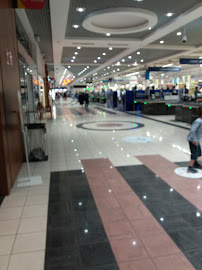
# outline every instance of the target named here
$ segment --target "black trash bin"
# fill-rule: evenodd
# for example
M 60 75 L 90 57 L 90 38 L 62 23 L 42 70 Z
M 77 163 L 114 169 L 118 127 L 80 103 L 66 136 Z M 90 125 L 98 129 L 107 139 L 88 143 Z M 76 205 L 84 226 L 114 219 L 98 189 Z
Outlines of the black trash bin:
M 27 124 L 25 125 L 27 133 L 27 140 L 28 154 L 29 160 L 30 162 L 39 161 L 46 161 L 48 160 L 48 156 L 47 137 L 46 124 L 44 123 L 35 123 L 33 124 Z

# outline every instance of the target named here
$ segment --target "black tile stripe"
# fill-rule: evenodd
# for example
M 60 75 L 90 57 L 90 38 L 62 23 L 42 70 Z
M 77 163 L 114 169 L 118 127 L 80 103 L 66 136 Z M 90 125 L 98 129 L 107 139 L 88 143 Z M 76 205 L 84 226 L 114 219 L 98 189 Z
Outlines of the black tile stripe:
M 171 123 L 161 120 L 156 119 L 149 117 L 148 117 L 144 115 L 144 116 L 141 114 L 135 114 L 128 112 L 125 113 L 135 116 L 134 115 L 138 117 L 140 117 L 154 121 L 165 124 L 172 126 L 173 126 L 184 129 L 189 130 L 191 129 L 189 127 L 185 127 L 177 124 Z
M 84 115 L 75 108 L 70 108 L 70 109 L 72 113 L 72 114 L 77 115 Z
M 49 197 L 47 236 L 45 266 L 45 270 L 119 270 L 108 239 L 106 234 L 89 186 L 85 174 L 80 171 L 51 172 L 50 192 Z M 86 229 L 89 233 L 84 233 Z
M 116 113 L 111 111 L 98 107 L 94 107 L 94 108 L 107 113 L 110 114 L 118 114 Z
M 91 113 L 89 114 L 95 115 L 97 113 L 95 111 L 88 108 L 84 108 L 86 112 Z
M 119 172 L 142 201 L 175 243 L 197 270 L 202 270 L 202 216 L 197 218 L 196 213 L 199 212 L 195 206 L 174 190 L 170 191 L 171 187 L 156 175 L 144 165 L 140 165 L 136 166 L 117 167 Z M 164 221 L 160 221 L 160 218 L 164 218 Z

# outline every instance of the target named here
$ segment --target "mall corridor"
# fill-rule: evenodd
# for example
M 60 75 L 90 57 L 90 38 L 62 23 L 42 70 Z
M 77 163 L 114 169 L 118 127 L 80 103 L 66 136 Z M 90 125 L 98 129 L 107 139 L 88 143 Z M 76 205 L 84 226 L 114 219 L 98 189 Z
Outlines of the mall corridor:
M 76 100 L 69 98 L 65 101 L 60 101 L 54 108 L 53 120 L 47 120 L 49 157 L 49 161 L 31 163 L 31 171 L 33 175 L 42 175 L 44 184 L 37 186 L 20 188 L 15 185 L 11 192 L 10 196 L 5 198 L 0 209 L 0 265 L 2 270 L 85 269 L 110 269 L 164 270 L 171 269 L 182 270 L 200 269 L 201 261 L 202 220 L 200 214 L 202 210 L 201 179 L 191 179 L 175 174 L 175 168 L 188 166 L 189 154 L 186 138 L 188 131 L 187 127 L 178 127 L 168 124 L 110 109 L 98 104 L 90 104 L 89 109 L 81 108 Z M 28 175 L 25 163 L 20 172 L 19 177 Z

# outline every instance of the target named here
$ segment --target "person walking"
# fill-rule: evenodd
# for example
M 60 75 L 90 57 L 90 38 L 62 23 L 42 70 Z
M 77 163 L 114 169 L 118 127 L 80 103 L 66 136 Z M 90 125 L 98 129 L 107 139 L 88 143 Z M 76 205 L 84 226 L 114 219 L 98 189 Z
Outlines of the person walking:
M 201 155 L 201 146 L 199 140 L 200 142 L 200 137 L 202 133 L 202 107 L 199 107 L 198 110 L 198 116 L 199 116 L 192 124 L 190 132 L 187 138 L 188 140 L 191 154 L 191 158 L 187 171 L 189 173 L 197 173 L 197 170 L 194 168 L 202 168 L 201 164 L 199 164 L 197 160 Z

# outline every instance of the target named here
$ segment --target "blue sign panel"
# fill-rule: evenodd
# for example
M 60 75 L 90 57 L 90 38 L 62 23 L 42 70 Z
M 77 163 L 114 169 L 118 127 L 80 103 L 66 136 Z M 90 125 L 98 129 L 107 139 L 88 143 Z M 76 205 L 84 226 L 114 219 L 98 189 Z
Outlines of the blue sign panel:
M 146 70 L 146 75 L 145 73 L 146 80 L 149 80 L 150 78 L 150 71 L 148 70 Z
M 186 58 L 182 58 L 181 60 L 180 58 L 180 64 L 187 64 L 198 65 L 202 64 L 202 59 L 197 58 L 197 59 Z
M 162 72 L 180 72 L 181 71 L 181 67 L 150 67 L 149 66 L 148 71 L 154 71 L 159 72 L 157 71 Z

